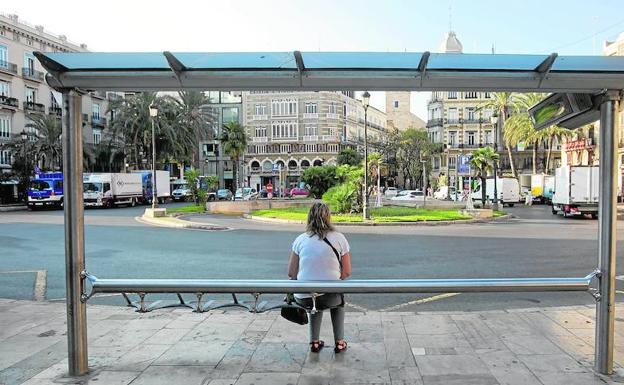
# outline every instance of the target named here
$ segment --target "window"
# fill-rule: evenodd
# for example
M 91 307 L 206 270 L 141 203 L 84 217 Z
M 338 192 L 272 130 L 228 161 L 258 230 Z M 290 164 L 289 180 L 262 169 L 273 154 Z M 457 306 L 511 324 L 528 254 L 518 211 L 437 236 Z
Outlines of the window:
M 239 122 L 239 108 L 237 107 L 224 107 L 222 110 L 222 117 L 223 123 Z
M 241 103 L 242 101 L 242 94 L 239 92 L 233 91 L 229 91 L 227 92 L 222 92 L 220 93 L 221 103 Z
M 0 45 L 0 66 L 4 68 L 8 69 L 8 50 L 6 46 L 2 45 Z
M 0 150 L 0 164 L 10 165 L 11 163 L 11 154 L 9 151 L 5 150 Z
M 34 54 L 26 52 L 28 53 L 24 53 L 24 68 L 28 69 L 28 71 L 31 75 L 34 74 L 35 66 L 35 59 Z
M 305 113 L 313 114 L 317 113 L 317 103 L 305 103 Z
M 448 119 L 449 123 L 452 122 L 457 122 L 458 120 L 458 112 L 457 108 L 449 108 L 448 111 Z
M 330 127 L 329 130 L 329 135 L 331 136 L 335 136 L 333 137 L 337 136 L 337 127 Z
M 330 103 L 328 107 L 328 113 L 333 114 L 337 113 L 336 112 L 336 104 L 334 103 Z
M 449 168 L 454 169 L 456 166 L 456 160 L 457 160 L 456 156 L 449 155 L 448 162 L 448 164 Z
M 100 105 L 95 103 L 92 106 L 92 116 L 94 120 L 99 120 L 100 118 Z
M 457 133 L 453 131 L 454 132 L 449 132 L 448 140 L 448 144 L 451 146 L 453 146 L 455 145 L 457 140 L 456 141 Z
M 475 108 L 473 107 L 469 107 L 465 109 L 466 118 L 467 120 L 472 121 L 476 120 Z
M 10 96 L 10 83 L 5 81 L 0 81 L 0 96 L 4 96 L 6 97 Z
M 472 146 L 475 145 L 475 132 L 471 131 L 469 132 L 468 133 L 468 145 Z
M 283 138 L 289 138 L 296 139 L 298 132 L 298 127 L 297 122 L 285 121 L 276 121 L 272 123 L 272 137 L 276 139 Z
M 474 99 L 478 98 L 478 93 L 476 92 L 465 92 L 464 95 L 465 99 Z
M 318 127 L 315 125 L 306 125 L 304 128 L 304 135 L 309 136 L 313 136 L 318 135 Z
M 457 92 L 455 91 L 449 91 L 448 94 L 448 99 L 457 99 Z
M 25 91 L 26 102 L 31 103 L 36 103 L 37 99 L 37 90 L 33 88 L 27 87 L 26 86 Z
M 255 115 L 266 115 L 266 105 L 264 104 L 256 104 L 255 107 Z
M 492 130 L 487 130 L 485 131 L 484 132 L 484 143 L 487 145 L 493 144 Z
M 102 136 L 102 132 L 101 129 L 95 129 L 94 127 L 93 132 L 93 143 L 95 144 L 99 144 L 101 141 Z
M 394 108 L 399 108 L 399 101 L 397 100 L 396 99 L 393 103 Z
M 484 109 L 482 113 L 483 118 L 486 123 L 490 123 L 490 120 L 493 114 L 493 113 L 492 109 Z
M 257 126 L 255 129 L 255 136 L 258 137 L 266 137 L 267 135 L 267 130 L 266 126 Z
M 0 138 L 10 138 L 11 134 L 11 121 L 9 116 L 5 115 L 0 115 Z
M 271 106 L 272 116 L 292 116 L 297 115 L 298 111 L 297 105 L 297 101 L 294 99 L 276 99 L 271 101 Z
M 491 93 L 489 92 L 484 92 L 484 98 L 488 99 L 491 98 Z

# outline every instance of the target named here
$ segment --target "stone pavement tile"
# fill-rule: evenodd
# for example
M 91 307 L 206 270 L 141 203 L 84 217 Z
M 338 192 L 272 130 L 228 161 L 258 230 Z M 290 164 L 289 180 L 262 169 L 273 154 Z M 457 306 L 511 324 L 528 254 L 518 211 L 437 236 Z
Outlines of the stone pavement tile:
M 389 367 L 389 373 L 392 385 L 423 385 L 422 377 L 417 367 Z
M 33 377 L 35 379 L 49 379 L 67 375 L 68 371 L 68 360 L 67 358 L 53 365 L 42 371 Z
M 412 348 L 468 348 L 471 346 L 462 333 L 454 333 L 452 334 L 422 335 L 423 334 L 415 335 L 408 335 L 409 342 Z
M 543 312 L 531 312 L 529 313 L 521 313 L 520 316 L 525 320 L 536 330 L 547 336 L 552 335 L 571 335 L 571 332 L 545 315 Z
M 594 347 L 578 337 L 573 335 L 563 336 L 558 336 L 554 335 L 548 337 L 551 341 L 562 349 L 566 353 L 570 355 L 575 358 L 583 357 L 594 354 Z
M 204 385 L 210 377 L 211 367 L 195 366 L 150 366 L 137 377 L 132 383 L 132 385 L 171 385 L 175 384 L 194 385 Z
M 159 330 L 155 329 L 141 329 L 135 330 L 113 329 L 106 334 L 94 341 L 90 343 L 90 346 L 110 346 L 133 347 L 144 341 L 153 335 Z
M 489 369 L 491 373 L 501 385 L 530 385 L 539 384 L 539 380 L 535 376 L 514 354 L 506 351 L 494 351 L 480 354 L 478 356 L 486 365 Z
M 334 355 L 334 368 L 346 367 L 363 370 L 374 370 L 387 368 L 385 347 L 383 343 L 359 343 L 349 345 L 349 346 L 346 352 Z
M 295 342 L 293 343 L 309 342 L 308 325 L 297 325 L 283 319 L 276 319 L 264 338 L 263 342 L 268 343 L 288 343 Z M 322 328 L 321 333 L 324 340 L 327 340 L 326 334 Z M 324 319 L 323 324 L 327 324 L 329 320 Z M 345 325 L 345 328 L 349 330 L 349 326 Z
M 538 377 L 542 384 L 547 385 L 605 385 L 605 382 L 599 377 L 592 373 L 539 373 Z
M 246 331 L 241 338 L 233 344 L 225 354 L 223 358 L 218 364 L 213 372 L 213 375 L 218 374 L 218 378 L 236 378 L 244 371 L 246 366 L 266 333 L 257 331 Z
M 477 350 L 482 349 L 499 349 L 504 346 L 498 335 L 491 330 L 481 318 L 478 314 L 468 314 L 466 315 L 461 315 L 453 316 L 453 319 L 473 349 Z
M 407 338 L 407 334 L 404 327 L 403 322 L 401 316 L 393 319 L 388 319 L 382 320 L 382 324 L 383 338 L 386 339 Z
M 198 325 L 204 320 L 194 320 L 180 319 L 181 317 L 176 319 L 169 322 L 165 327 L 165 329 L 193 329 Z
M 207 318 L 205 322 L 210 323 L 221 323 L 240 324 L 249 325 L 254 319 L 254 315 L 250 313 L 236 310 L 230 310 L 225 313 L 221 314 L 212 314 Z
M 345 324 L 344 337 L 349 343 L 380 343 L 384 341 L 383 335 L 383 331 L 377 326 L 369 324 Z M 333 346 L 333 338 L 326 338 L 325 341 Z M 320 335 L 332 335 L 334 334 L 324 333 Z
M 182 341 L 197 341 L 212 342 L 217 340 L 224 341 L 235 341 L 239 339 L 246 329 L 246 324 L 234 323 L 230 324 L 221 322 L 217 323 L 212 323 L 202 322 L 193 329 L 182 338 Z
M 358 384 L 390 384 L 391 382 L 389 371 L 387 368 L 371 370 L 358 369 L 351 367 L 337 365 L 332 368 L 330 378 L 333 380 L 329 383 L 332 385 L 337 384 L 349 384 L 353 385 Z
M 460 332 L 456 324 L 449 315 L 414 315 L 412 316 L 406 316 L 402 317 L 405 329 L 407 334 L 423 334 L 425 335 L 459 333 Z
M 125 323 L 124 330 L 135 330 L 154 329 L 158 330 L 164 328 L 166 325 L 174 320 L 168 317 L 161 318 L 145 318 L 135 319 Z
M 536 334 L 535 329 L 517 313 L 504 313 L 500 314 L 489 314 L 484 317 L 483 321 L 495 334 L 506 334 L 527 335 Z
M 424 385 L 497 385 L 501 384 L 496 380 L 496 378 L 489 374 L 475 374 L 471 375 L 454 374 L 450 375 L 431 375 L 423 376 L 423 381 Z
M 571 329 L 571 328 L 578 329 L 595 329 L 595 321 L 585 316 L 578 312 L 566 310 L 567 311 L 552 311 L 548 310 L 543 312 L 545 315 L 560 325 L 566 328 Z
M 60 341 L 39 351 L 32 355 L 28 356 L 8 367 L 0 371 L 0 384 L 5 384 L 20 383 L 38 374 L 61 361 L 66 355 L 66 351 L 67 345 L 66 341 Z
M 518 359 L 524 363 L 534 374 L 538 375 L 542 373 L 582 373 L 591 371 L 590 366 L 589 368 L 565 354 L 556 354 L 552 355 L 517 355 Z
M 246 330 L 249 331 L 265 331 L 263 332 L 269 331 L 271 327 L 275 321 L 275 319 L 256 319 L 250 324 Z
M 213 380 L 208 379 L 207 382 L 203 385 L 233 385 L 236 383 L 237 379 L 238 378 L 234 378 L 230 379 L 211 379 Z
M 84 384 L 99 385 L 126 385 L 131 383 L 136 378 L 141 374 L 140 372 L 128 371 L 117 371 L 119 370 L 112 371 L 106 370 L 102 370 L 89 378 Z
M 258 372 L 300 372 L 304 364 L 308 351 L 309 345 L 306 343 L 268 343 L 262 342 L 257 348 L 253 354 L 244 371 L 253 373 Z
M 161 365 L 188 366 L 207 366 L 214 367 L 222 360 L 225 354 L 235 341 L 220 341 L 182 341 L 173 346 L 154 361 L 152 366 Z
M 297 385 L 299 378 L 300 374 L 299 372 L 287 373 L 268 373 L 264 372 L 252 373 L 245 373 L 241 375 L 235 385 Z
M 501 338 L 503 342 L 508 348 L 511 351 L 516 354 L 559 354 L 563 352 L 544 335 L 520 335 L 512 334 L 510 335 L 502 335 Z
M 123 346 L 125 347 L 97 347 L 89 345 L 88 347 L 89 363 L 90 366 L 104 367 L 109 366 L 114 362 L 120 357 L 130 351 L 134 347 Z
M 404 339 L 386 339 L 384 343 L 386 350 L 386 362 L 388 366 L 395 367 L 408 367 L 415 366 L 414 356 L 412 353 L 411 348 L 407 339 L 403 338 Z
M 127 353 L 121 356 L 109 366 L 111 370 L 120 371 L 143 371 L 154 361 L 170 348 L 170 345 L 157 345 L 142 344 L 138 345 Z
M 159 330 L 153 335 L 144 341 L 145 344 L 153 344 L 168 345 L 172 345 L 180 341 L 185 335 L 189 333 L 190 329 L 170 329 L 164 328 Z
M 423 377 L 428 376 L 438 376 L 442 374 L 473 375 L 478 374 L 491 374 L 488 368 L 477 356 L 471 355 L 439 355 L 435 356 L 417 356 L 415 357 L 419 370 Z
M 573 335 L 579 338 L 585 342 L 592 345 L 594 344 L 595 334 L 595 329 L 571 328 L 572 329 L 568 329 Z
M 64 337 L 56 335 L 52 336 L 38 336 L 18 334 L 8 338 L 0 343 L 0 371 L 5 369 L 43 350 L 64 340 Z

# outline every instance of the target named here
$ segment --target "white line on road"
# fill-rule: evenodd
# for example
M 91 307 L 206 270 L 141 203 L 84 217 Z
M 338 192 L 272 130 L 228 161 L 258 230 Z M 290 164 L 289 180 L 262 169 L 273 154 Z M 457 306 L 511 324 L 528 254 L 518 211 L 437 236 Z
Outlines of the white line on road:
M 12 271 L 0 271 L 0 274 L 13 274 L 32 273 L 36 273 L 33 297 L 35 301 L 44 301 L 47 284 L 47 270 L 16 270 Z
M 405 307 L 412 305 L 415 305 L 427 303 L 442 299 L 449 298 L 461 294 L 459 293 L 444 293 L 430 297 L 419 299 L 396 305 L 384 309 L 378 310 L 383 312 L 396 310 Z

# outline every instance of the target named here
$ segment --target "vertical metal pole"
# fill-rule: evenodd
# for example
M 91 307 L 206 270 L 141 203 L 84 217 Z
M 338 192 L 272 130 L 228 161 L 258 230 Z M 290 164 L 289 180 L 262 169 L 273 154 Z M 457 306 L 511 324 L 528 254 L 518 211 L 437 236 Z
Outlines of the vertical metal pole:
M 156 164 L 156 155 L 155 132 L 155 117 L 152 116 L 151 118 L 152 154 L 152 209 L 155 209 L 157 206 L 157 199 L 158 201 L 157 192 L 157 187 Z M 150 108 L 151 111 L 151 105 Z
M 602 374 L 613 374 L 614 339 L 615 293 L 616 253 L 616 197 L 617 179 L 616 175 L 617 155 L 617 131 L 615 125 L 615 117 L 618 110 L 619 93 L 608 91 L 601 105 L 600 136 L 600 144 L 599 180 L 600 184 L 599 199 L 599 228 L 598 232 L 599 246 L 599 291 L 600 295 L 596 310 L 595 366 L 596 371 Z
M 367 110 L 368 106 L 364 106 L 364 155 L 365 161 L 364 176 L 364 185 L 363 208 L 363 216 L 364 220 L 369 219 L 368 191 L 368 151 L 367 128 Z
M 82 134 L 82 95 L 73 89 L 63 93 L 63 139 L 64 203 L 65 238 L 66 276 L 67 330 L 69 369 L 69 376 L 85 375 L 88 371 L 87 333 L 86 304 L 81 301 L 82 287 L 82 281 L 81 274 L 85 268 L 83 193 L 83 157 Z

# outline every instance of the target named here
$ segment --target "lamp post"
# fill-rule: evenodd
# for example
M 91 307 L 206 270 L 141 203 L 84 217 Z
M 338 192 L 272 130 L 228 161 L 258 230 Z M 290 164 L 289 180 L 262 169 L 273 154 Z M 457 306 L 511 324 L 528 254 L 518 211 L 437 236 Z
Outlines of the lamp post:
M 157 188 L 156 165 L 156 156 L 155 133 L 155 120 L 158 114 L 158 110 L 156 106 L 152 103 L 149 107 L 149 114 L 151 119 L 152 139 L 152 209 L 155 209 L 157 206 Z
M 497 162 L 495 159 L 494 164 L 494 196 L 492 204 L 492 209 L 497 212 L 499 208 L 498 206 L 498 202 L 497 179 Z M 490 120 L 493 126 L 494 130 L 493 136 L 495 141 L 494 147 L 498 153 L 497 137 L 498 133 L 498 116 L 496 111 L 491 115 Z
M 22 131 L 20 134 L 22 140 L 23 146 L 22 160 L 24 165 L 24 179 L 26 195 L 25 198 L 27 202 L 28 200 L 28 193 L 27 195 L 28 189 L 28 166 L 26 158 L 26 145 L 28 138 L 28 134 L 26 131 Z
M 369 106 L 370 99 L 370 95 L 368 91 L 365 91 L 362 96 L 362 102 L 364 109 L 364 155 L 365 161 L 364 186 L 363 209 L 363 216 L 364 220 L 369 219 L 368 204 L 368 151 L 367 128 L 367 110 Z

